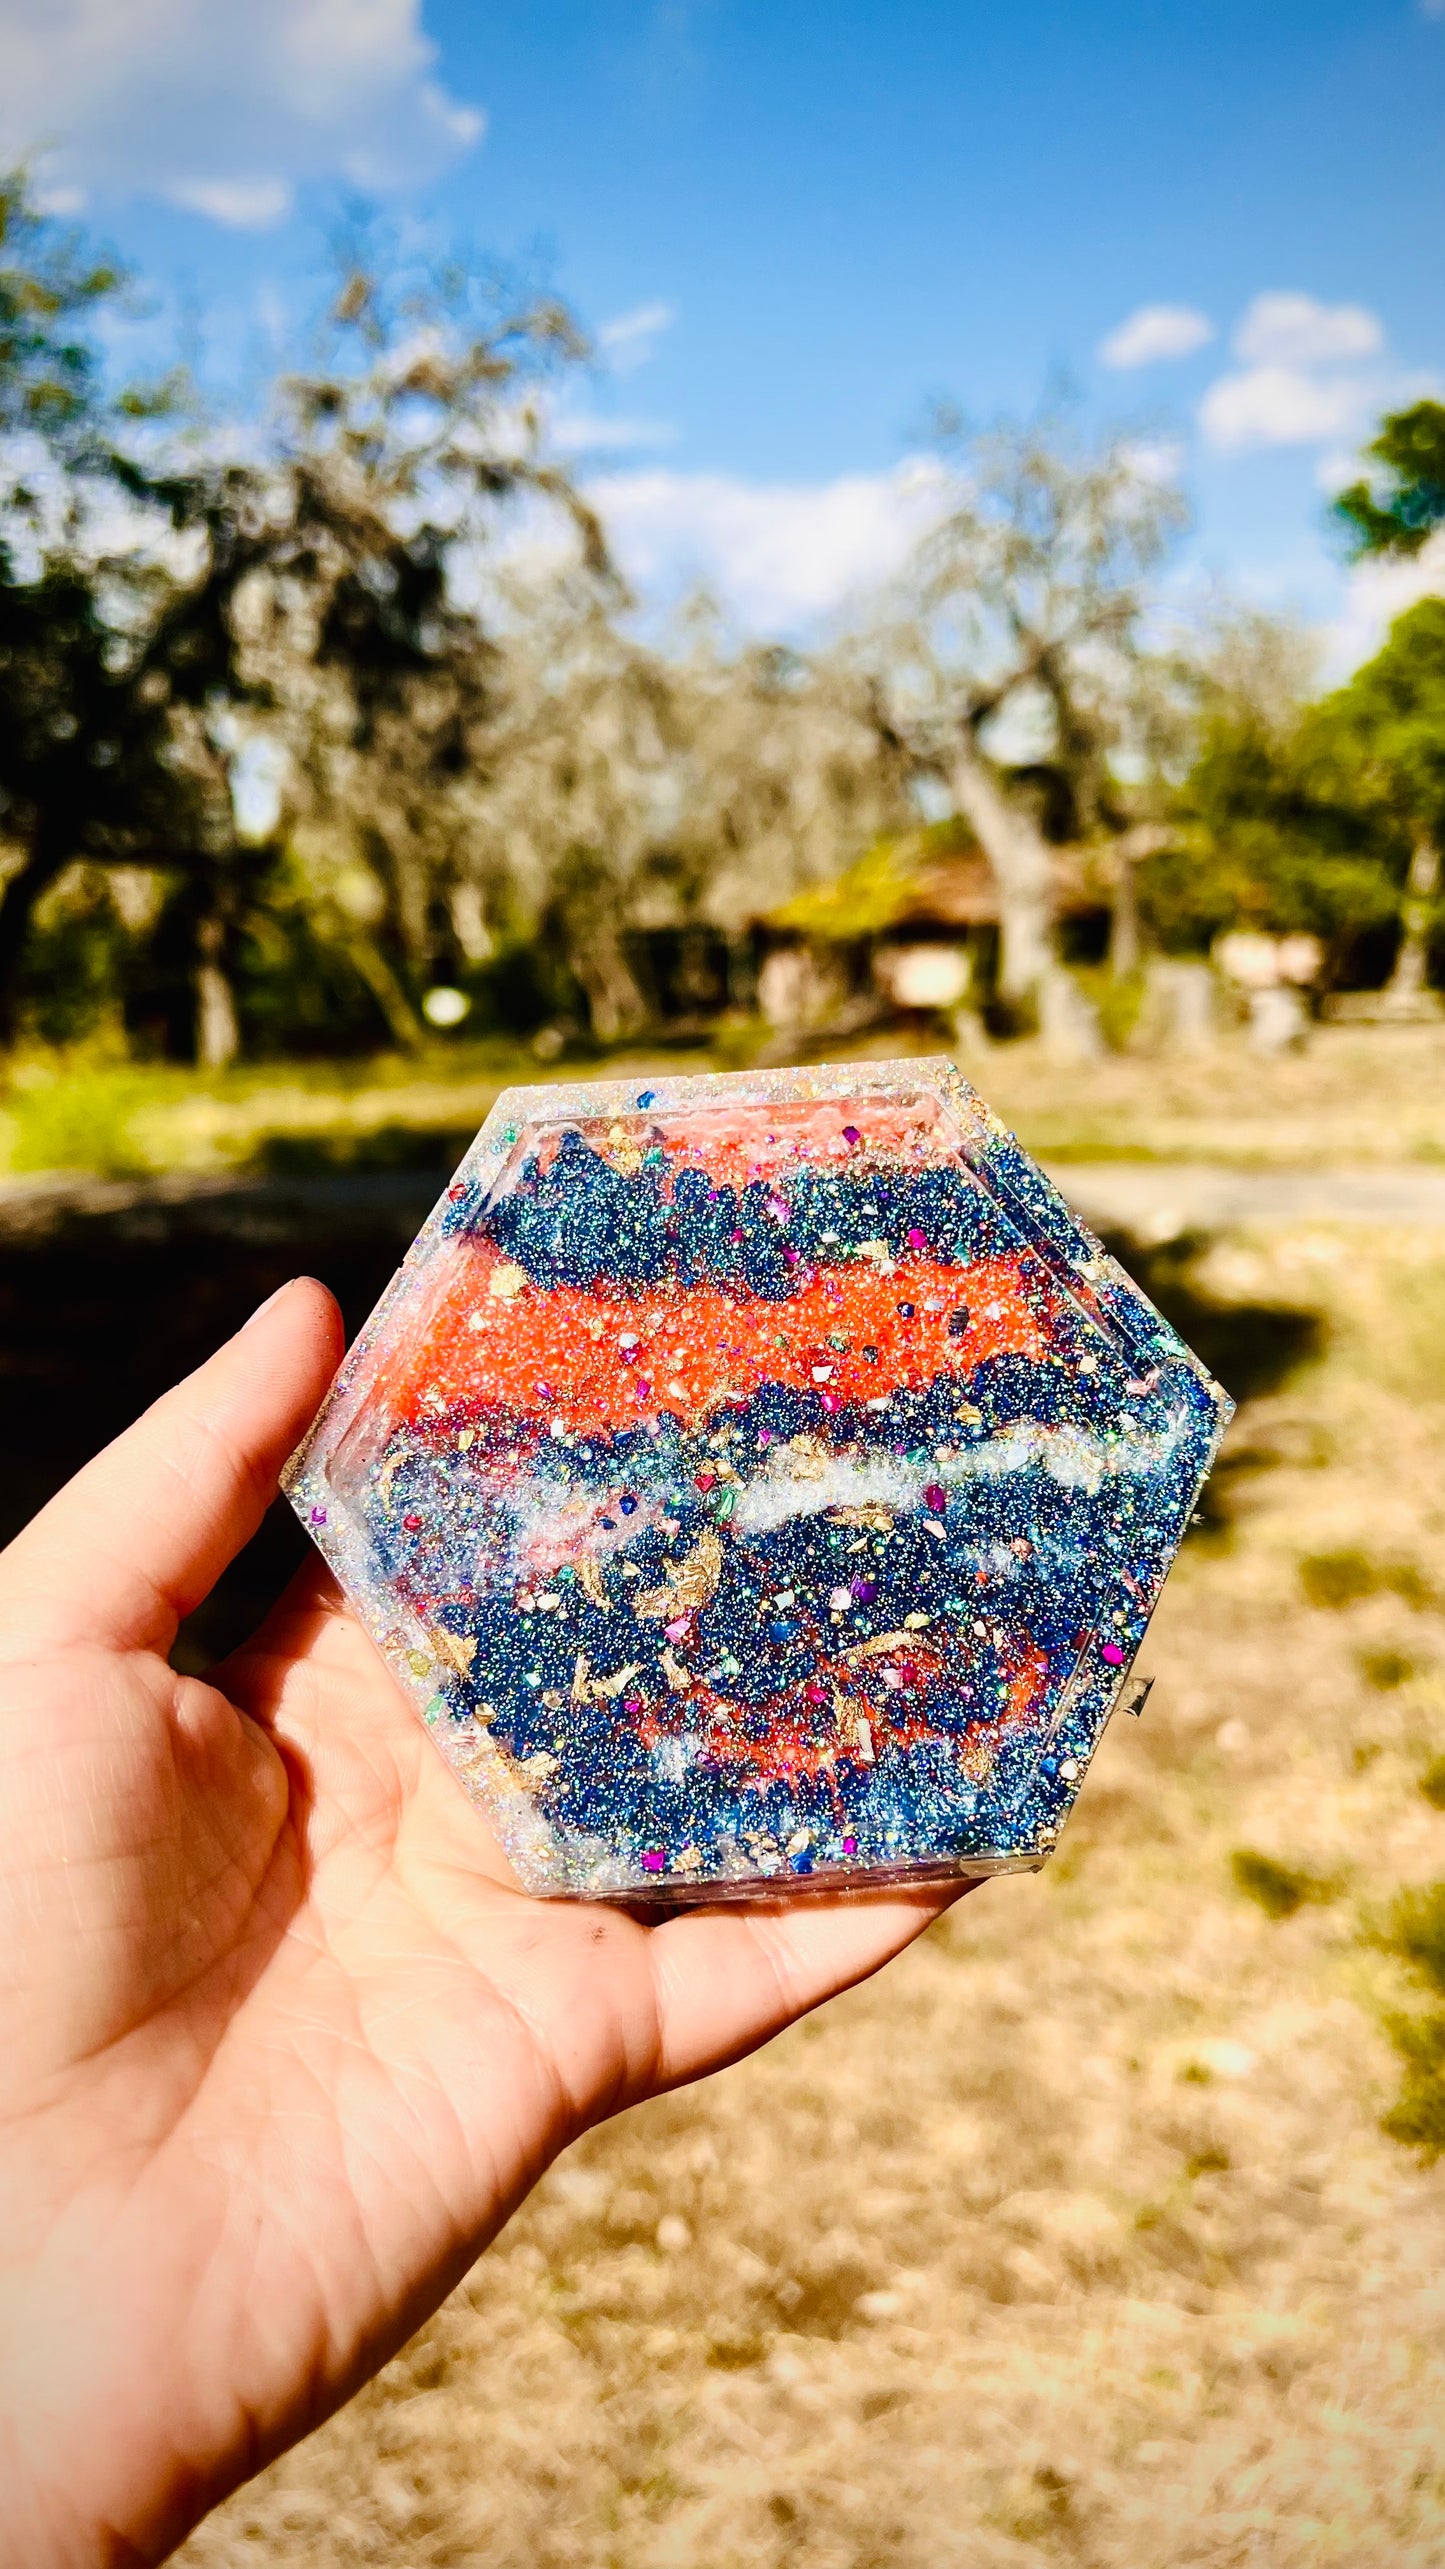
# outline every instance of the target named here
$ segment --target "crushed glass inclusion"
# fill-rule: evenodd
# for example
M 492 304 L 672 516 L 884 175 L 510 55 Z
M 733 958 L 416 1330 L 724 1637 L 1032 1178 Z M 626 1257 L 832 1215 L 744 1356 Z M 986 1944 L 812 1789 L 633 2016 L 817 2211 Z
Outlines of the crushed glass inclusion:
M 1036 1867 L 1050 1851 L 1132 1663 L 1232 1404 L 946 1059 L 513 1089 L 502 1096 L 358 1341 L 286 1477 L 291 1499 L 450 1765 L 533 1894 L 678 1902 Z

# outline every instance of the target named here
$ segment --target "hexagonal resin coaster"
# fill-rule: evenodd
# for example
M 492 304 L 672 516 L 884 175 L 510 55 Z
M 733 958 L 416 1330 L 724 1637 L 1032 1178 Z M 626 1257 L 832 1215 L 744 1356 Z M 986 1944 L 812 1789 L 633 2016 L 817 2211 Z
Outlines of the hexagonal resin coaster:
M 834 1883 L 996 1872 L 1044 1861 L 1128 1672 L 1232 1404 L 949 1062 L 921 1061 L 515 1090 L 503 1095 L 350 1355 L 286 1480 L 293 1502 L 527 1889 L 539 1894 L 699 1900 Z

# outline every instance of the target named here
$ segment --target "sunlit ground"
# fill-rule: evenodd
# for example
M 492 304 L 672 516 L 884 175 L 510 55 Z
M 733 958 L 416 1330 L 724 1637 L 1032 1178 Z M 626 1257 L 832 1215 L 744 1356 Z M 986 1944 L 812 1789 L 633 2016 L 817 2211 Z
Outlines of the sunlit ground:
M 743 1066 L 758 1048 L 758 1028 L 729 1029 L 714 1052 L 640 1050 L 557 1064 L 540 1063 L 529 1046 L 502 1040 L 432 1044 L 419 1055 L 343 1064 L 259 1065 L 216 1074 L 111 1061 L 94 1053 L 37 1056 L 19 1063 L 0 1093 L 0 1180 L 67 1170 L 130 1178 L 167 1171 L 220 1172 L 399 1166 L 461 1148 L 502 1086 L 517 1082 Z M 1442 1026 L 1326 1028 L 1299 1053 L 1265 1063 L 1232 1037 L 1204 1059 L 1114 1055 L 1084 1066 L 1061 1067 L 1035 1043 L 969 1044 L 960 1056 L 967 1071 L 1029 1146 L 1054 1159 L 1186 1159 L 1255 1167 L 1445 1161 L 1445 1030 Z M 910 1040 L 890 1031 L 862 1046 L 816 1048 L 828 1058 L 895 1052 Z M 916 1049 L 938 1049 L 944 1039 L 922 1027 Z
M 889 1975 L 711 2087 L 638 2112 L 578 2145 L 439 2317 L 346 2413 L 202 2528 L 184 2562 L 438 2569 L 988 2569 L 1044 2560 L 1090 2569 L 1366 2569 L 1445 2558 L 1445 2178 L 1380 2129 L 1403 2077 L 1384 2018 L 1425 2002 L 1378 1938 L 1399 1888 L 1445 1876 L 1445 1817 L 1420 1786 L 1445 1744 L 1445 1232 L 1318 1227 L 1136 1251 L 1140 1270 L 1243 1397 L 1205 1525 L 1189 1541 L 1145 1652 L 1158 1682 L 1144 1718 L 1110 1733 L 1051 1870 L 978 1892 Z M 1241 1057 L 1218 1075 L 1123 1063 L 1084 1083 L 1004 1053 L 987 1085 L 1032 1138 L 1236 1151 L 1366 1154 L 1384 1096 L 1396 1152 L 1436 1148 L 1442 1110 L 1435 1037 L 1377 1054 L 1367 1089 L 1360 1037 L 1339 1037 L 1267 1074 Z

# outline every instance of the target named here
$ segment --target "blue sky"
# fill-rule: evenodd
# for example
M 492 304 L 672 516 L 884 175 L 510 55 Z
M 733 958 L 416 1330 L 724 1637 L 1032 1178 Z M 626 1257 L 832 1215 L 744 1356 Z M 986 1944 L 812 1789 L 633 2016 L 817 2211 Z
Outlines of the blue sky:
M 1445 380 L 1445 0 L 1215 0 L 1215 6 L 953 0 L 518 0 L 505 12 L 434 0 L 0 0 L 0 144 L 54 145 L 43 174 L 187 306 L 209 314 L 213 363 L 233 361 L 303 298 L 325 224 L 347 186 L 368 185 L 402 217 L 507 254 L 537 256 L 601 339 L 607 366 L 573 397 L 567 432 L 601 492 L 625 559 L 659 592 L 701 569 L 727 589 L 745 620 L 802 627 L 895 557 L 913 522 L 908 470 L 930 399 L 945 394 L 979 417 L 1033 404 L 1052 368 L 1066 368 L 1098 417 L 1138 419 L 1180 452 L 1199 515 L 1192 564 L 1365 637 L 1380 597 L 1346 581 L 1322 528 L 1323 491 L 1380 405 Z

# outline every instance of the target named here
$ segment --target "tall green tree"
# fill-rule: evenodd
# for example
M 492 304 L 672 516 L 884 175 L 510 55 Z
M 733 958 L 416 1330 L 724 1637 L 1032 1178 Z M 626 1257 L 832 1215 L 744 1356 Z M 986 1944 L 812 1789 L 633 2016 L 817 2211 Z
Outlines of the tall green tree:
M 1241 676 L 1201 688 L 1197 754 L 1173 801 L 1173 846 L 1145 869 L 1144 895 L 1152 928 L 1165 945 L 1206 945 L 1224 927 L 1243 923 L 1279 933 L 1303 928 L 1323 938 L 1336 971 L 1351 966 L 1363 937 L 1380 939 L 1403 928 L 1392 986 L 1399 998 L 1419 1000 L 1436 912 L 1439 847 L 1445 827 L 1445 600 L 1426 599 L 1398 619 L 1381 651 L 1342 687 L 1319 700 L 1272 685 L 1256 654 Z
M 1382 650 L 1320 709 L 1319 724 L 1335 755 L 1351 770 L 1357 795 L 1377 808 L 1409 846 L 1401 908 L 1402 937 L 1390 988 L 1398 1000 L 1415 1002 L 1424 988 L 1441 884 L 1441 851 L 1445 844 L 1445 599 L 1426 598 L 1397 619 Z

